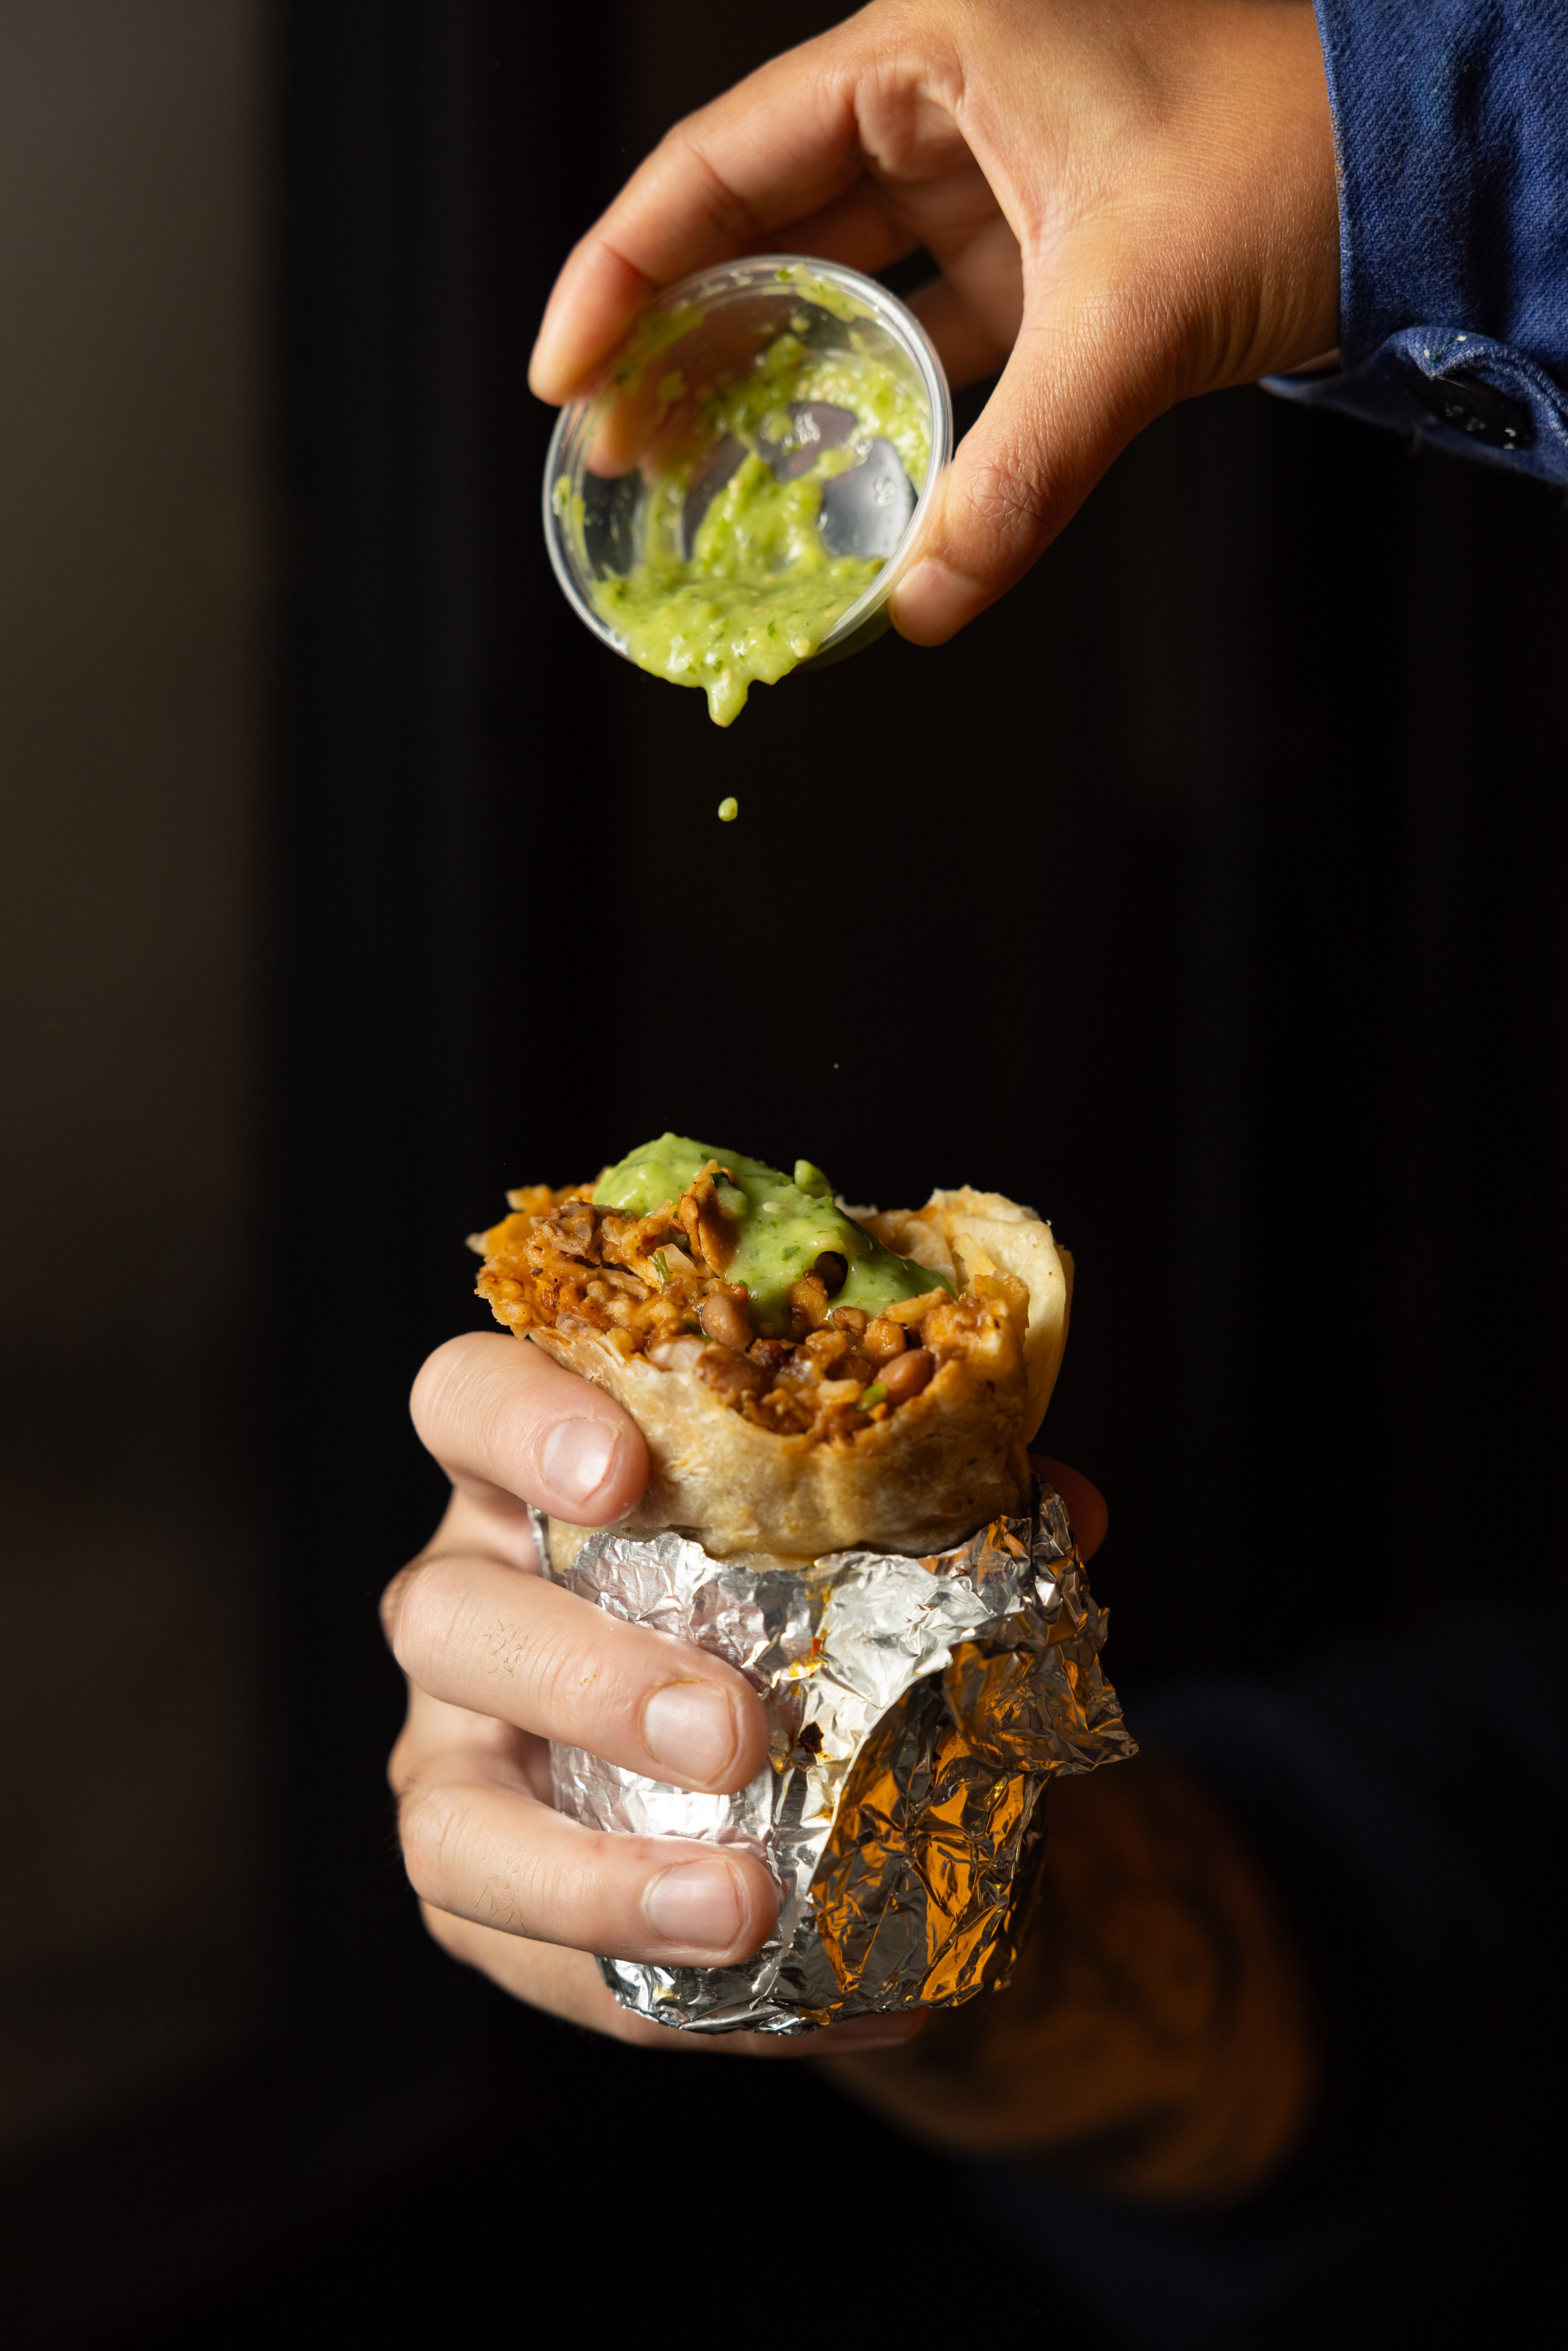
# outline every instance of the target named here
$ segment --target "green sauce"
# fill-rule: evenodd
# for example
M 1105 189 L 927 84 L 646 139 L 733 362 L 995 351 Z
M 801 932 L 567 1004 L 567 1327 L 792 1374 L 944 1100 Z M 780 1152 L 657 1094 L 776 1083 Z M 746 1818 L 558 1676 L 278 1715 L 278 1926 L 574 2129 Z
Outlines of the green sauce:
M 899 1301 L 953 1285 L 947 1278 L 886 1249 L 834 1205 L 828 1179 L 808 1162 L 797 1162 L 794 1181 L 762 1162 L 669 1134 L 633 1152 L 603 1176 L 594 1192 L 595 1202 L 633 1216 L 648 1215 L 678 1196 L 713 1159 L 730 1171 L 733 1182 L 715 1179 L 720 1201 L 737 1228 L 737 1245 L 727 1279 L 746 1284 L 758 1325 L 765 1332 L 782 1329 L 790 1285 L 811 1270 L 820 1254 L 832 1250 L 847 1260 L 849 1275 L 831 1302 L 875 1313 Z
M 701 461 L 691 456 L 653 477 L 643 499 L 641 559 L 628 575 L 601 578 L 593 591 L 596 607 L 638 664 L 657 676 L 706 691 L 713 721 L 727 726 L 744 706 L 751 682 L 775 683 L 812 653 L 882 568 L 880 560 L 829 555 L 817 527 L 824 482 L 859 464 L 878 437 L 891 443 L 916 491 L 925 480 L 931 453 L 924 403 L 893 370 L 866 352 L 812 352 L 792 329 L 777 337 L 747 372 L 700 403 L 709 449 L 731 435 L 747 450 L 737 470 L 709 502 L 686 561 L 681 546 L 684 508 Z M 789 403 L 821 402 L 853 412 L 856 430 L 793 479 L 779 480 L 760 450 L 778 446 L 793 431 Z M 678 398 L 683 381 L 674 372 L 658 388 Z

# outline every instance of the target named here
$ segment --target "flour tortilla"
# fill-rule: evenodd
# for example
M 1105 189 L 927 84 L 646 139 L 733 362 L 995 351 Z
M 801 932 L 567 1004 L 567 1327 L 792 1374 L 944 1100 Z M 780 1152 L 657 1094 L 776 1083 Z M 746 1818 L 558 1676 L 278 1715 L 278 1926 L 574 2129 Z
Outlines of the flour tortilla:
M 995 1271 L 1022 1279 L 1029 1291 L 1029 1313 L 1024 1352 L 1028 1381 L 1026 1435 L 1031 1442 L 1043 1419 L 1060 1369 L 1067 1339 L 1073 1268 L 1071 1256 L 1055 1243 L 1050 1225 L 1034 1211 L 997 1194 L 965 1187 L 936 1191 L 923 1210 L 864 1214 L 860 1220 L 888 1246 L 923 1264 L 950 1273 L 965 1290 L 977 1275 Z

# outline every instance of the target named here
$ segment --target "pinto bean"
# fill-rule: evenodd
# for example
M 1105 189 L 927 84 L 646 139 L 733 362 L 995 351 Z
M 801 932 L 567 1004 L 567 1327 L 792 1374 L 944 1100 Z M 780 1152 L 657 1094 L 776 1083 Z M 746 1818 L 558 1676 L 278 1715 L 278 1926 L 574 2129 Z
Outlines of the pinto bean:
M 711 1340 L 742 1353 L 751 1345 L 754 1333 L 744 1301 L 729 1290 L 714 1290 L 705 1299 L 698 1313 L 704 1333 Z
M 895 1406 L 919 1394 L 930 1381 L 936 1368 L 935 1356 L 929 1349 L 920 1346 L 883 1364 L 876 1376 L 885 1389 L 889 1405 Z

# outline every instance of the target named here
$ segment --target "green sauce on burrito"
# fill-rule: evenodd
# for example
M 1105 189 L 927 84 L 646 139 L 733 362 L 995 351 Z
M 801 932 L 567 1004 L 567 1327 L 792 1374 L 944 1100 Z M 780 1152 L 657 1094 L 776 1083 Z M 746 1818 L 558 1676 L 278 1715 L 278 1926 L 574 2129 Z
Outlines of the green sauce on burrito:
M 756 1321 L 765 1330 L 783 1324 L 790 1285 L 811 1271 L 824 1253 L 841 1257 L 849 1270 L 832 1302 L 874 1315 L 900 1301 L 954 1285 L 948 1278 L 885 1248 L 835 1204 L 828 1178 L 807 1161 L 797 1161 L 793 1177 L 755 1159 L 668 1133 L 631 1154 L 601 1179 L 592 1195 L 596 1203 L 632 1216 L 649 1215 L 677 1197 L 714 1159 L 728 1173 L 715 1180 L 718 1197 L 737 1232 L 737 1251 L 727 1270 L 728 1280 L 746 1285 Z

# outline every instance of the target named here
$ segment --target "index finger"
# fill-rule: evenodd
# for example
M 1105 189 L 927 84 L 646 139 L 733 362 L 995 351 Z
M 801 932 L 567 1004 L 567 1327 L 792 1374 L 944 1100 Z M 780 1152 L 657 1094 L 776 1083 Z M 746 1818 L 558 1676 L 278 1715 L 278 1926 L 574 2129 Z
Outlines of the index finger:
M 610 1524 L 633 1507 L 646 1486 L 650 1467 L 645 1441 L 636 1425 L 611 1396 L 554 1364 L 538 1346 L 502 1333 L 473 1333 L 446 1342 L 429 1357 L 415 1380 L 410 1407 L 417 1433 L 457 1488 L 502 1518 L 520 1518 L 526 1503 L 576 1524 Z
M 651 296 L 690 272 L 755 248 L 769 231 L 826 207 L 858 178 L 862 168 L 846 28 L 836 28 L 763 67 L 671 131 L 570 255 L 549 298 L 530 364 L 529 381 L 538 397 L 557 404 L 567 400 L 628 329 Z

